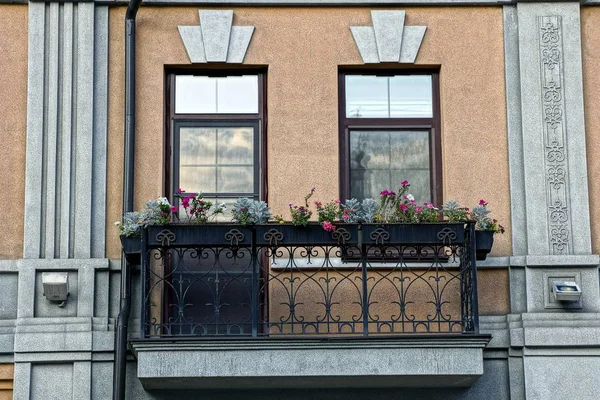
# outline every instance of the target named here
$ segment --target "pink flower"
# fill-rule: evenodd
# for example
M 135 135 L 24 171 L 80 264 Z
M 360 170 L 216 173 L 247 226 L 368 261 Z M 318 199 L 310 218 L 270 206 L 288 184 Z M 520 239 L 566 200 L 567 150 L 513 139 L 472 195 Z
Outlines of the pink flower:
M 178 194 L 184 193 L 186 191 L 180 188 L 178 188 L 177 193 Z
M 407 210 L 407 206 L 403 204 L 400 204 L 399 208 L 404 212 Z
M 342 218 L 345 220 L 348 220 L 349 218 L 349 214 L 343 214 Z
M 337 199 L 335 201 L 336 204 L 340 204 L 341 202 L 341 200 Z
M 316 201 L 314 203 L 316 207 L 320 207 L 322 206 L 322 202 Z
M 177 213 L 177 206 L 171 206 L 171 212 L 175 213 L 176 211 Z
M 482 198 L 479 202 L 479 205 L 486 206 L 487 204 L 488 203 L 484 200 Z
M 189 205 L 190 200 L 194 199 L 193 198 L 193 195 L 187 195 L 189 196 L 185 196 L 182 201 L 182 205 L 184 208 L 185 209 L 189 208 L 190 204 Z
M 409 182 L 406 180 L 405 180 L 401 182 L 401 185 L 404 186 L 408 186 Z
M 336 228 L 333 224 L 328 221 L 324 221 L 323 223 L 323 227 L 325 231 L 332 232 L 336 230 Z
M 421 206 L 417 206 L 416 209 L 416 213 L 421 213 L 422 209 L 422 208 Z
M 380 192 L 380 195 L 382 196 L 386 196 L 390 193 L 389 192 L 388 190 L 384 190 Z

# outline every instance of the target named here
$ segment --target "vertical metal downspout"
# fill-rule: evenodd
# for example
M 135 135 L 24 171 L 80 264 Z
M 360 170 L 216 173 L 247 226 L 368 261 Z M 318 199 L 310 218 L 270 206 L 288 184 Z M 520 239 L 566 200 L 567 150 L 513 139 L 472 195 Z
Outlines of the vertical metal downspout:
M 123 199 L 123 213 L 133 211 L 134 183 L 135 127 L 135 19 L 142 0 L 131 0 L 127 9 L 125 19 L 125 127 L 124 150 Z M 121 285 L 120 310 L 117 320 L 114 351 L 113 388 L 113 400 L 125 400 L 127 343 L 128 323 L 131 305 L 131 267 L 122 255 L 121 266 Z

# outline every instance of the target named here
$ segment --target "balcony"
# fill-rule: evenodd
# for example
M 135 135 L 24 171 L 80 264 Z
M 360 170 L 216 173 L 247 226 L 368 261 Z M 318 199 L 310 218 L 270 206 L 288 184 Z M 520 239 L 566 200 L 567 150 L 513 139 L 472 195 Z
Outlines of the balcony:
M 260 379 L 268 379 L 269 387 L 396 386 L 469 386 L 483 371 L 482 349 L 491 338 L 479 334 L 478 327 L 474 224 L 434 224 L 339 225 L 334 232 L 327 232 L 319 225 L 300 227 L 273 224 L 252 226 L 225 224 L 152 226 L 144 229 L 141 240 L 141 308 L 139 337 L 132 342 L 138 361 L 138 376 L 146 388 L 172 388 L 251 387 Z

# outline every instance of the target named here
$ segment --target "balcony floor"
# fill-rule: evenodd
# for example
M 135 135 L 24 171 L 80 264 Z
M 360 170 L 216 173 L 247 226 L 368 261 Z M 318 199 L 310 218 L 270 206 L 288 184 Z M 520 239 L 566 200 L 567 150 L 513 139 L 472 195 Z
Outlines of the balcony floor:
M 483 374 L 483 349 L 491 339 L 490 335 L 433 335 L 429 336 L 406 336 L 390 338 L 362 338 L 276 339 L 200 341 L 131 341 L 138 361 L 138 377 L 146 389 L 242 389 L 265 388 L 412 387 L 469 387 Z

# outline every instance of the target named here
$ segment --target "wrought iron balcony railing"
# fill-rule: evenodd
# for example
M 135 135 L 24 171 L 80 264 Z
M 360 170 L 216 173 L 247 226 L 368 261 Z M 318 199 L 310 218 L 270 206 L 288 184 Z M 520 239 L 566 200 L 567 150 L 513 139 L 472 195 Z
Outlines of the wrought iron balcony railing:
M 335 232 L 326 232 L 320 226 L 262 225 L 249 227 L 229 224 L 154 226 L 144 229 L 141 241 L 142 297 L 140 338 L 178 338 L 321 336 L 385 336 L 401 334 L 478 334 L 478 321 L 474 224 L 428 224 L 339 225 Z

